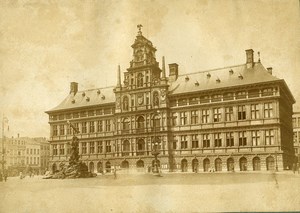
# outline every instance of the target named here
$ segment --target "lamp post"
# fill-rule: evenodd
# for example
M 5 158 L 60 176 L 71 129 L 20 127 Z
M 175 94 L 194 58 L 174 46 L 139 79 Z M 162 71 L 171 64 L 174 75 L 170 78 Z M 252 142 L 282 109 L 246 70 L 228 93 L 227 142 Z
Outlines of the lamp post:
M 158 156 L 160 153 L 158 145 L 158 142 L 156 136 L 156 116 L 159 112 L 158 110 L 154 115 L 153 119 L 154 135 L 154 144 L 152 148 L 152 154 L 154 157 L 154 163 L 153 174 L 155 175 L 159 175 L 158 162 Z

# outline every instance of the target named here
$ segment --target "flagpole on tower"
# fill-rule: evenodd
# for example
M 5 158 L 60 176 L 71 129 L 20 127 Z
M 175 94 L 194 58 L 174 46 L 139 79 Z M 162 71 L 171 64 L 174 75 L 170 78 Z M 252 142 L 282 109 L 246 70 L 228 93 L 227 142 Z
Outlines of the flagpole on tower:
M 5 117 L 4 116 L 4 112 L 2 115 L 2 157 L 1 161 L 2 167 L 2 173 L 4 174 L 5 156 L 5 150 L 4 146 L 5 142 L 4 127 L 6 122 L 8 122 L 7 118 Z

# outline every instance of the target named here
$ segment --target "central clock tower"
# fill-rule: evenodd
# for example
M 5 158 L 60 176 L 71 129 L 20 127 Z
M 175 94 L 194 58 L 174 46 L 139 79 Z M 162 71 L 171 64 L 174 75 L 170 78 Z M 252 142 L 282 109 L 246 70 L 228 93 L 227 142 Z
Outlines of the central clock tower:
M 133 55 L 129 67 L 124 74 L 124 80 L 121 84 L 121 71 L 119 66 L 118 73 L 118 83 L 114 90 L 116 98 L 116 106 L 115 111 L 117 132 L 116 136 L 117 146 L 123 148 L 125 142 L 129 141 L 132 153 L 129 156 L 133 157 L 139 155 L 149 158 L 149 162 L 153 157 L 151 153 L 154 144 L 159 144 L 161 152 L 161 156 L 167 154 L 168 147 L 167 143 L 168 139 L 167 134 L 168 113 L 167 102 L 168 85 L 166 77 L 164 57 L 162 61 L 162 67 L 160 68 L 155 56 L 156 50 L 151 41 L 144 37 L 141 30 L 142 25 L 138 25 L 138 32 L 134 42 L 131 46 Z

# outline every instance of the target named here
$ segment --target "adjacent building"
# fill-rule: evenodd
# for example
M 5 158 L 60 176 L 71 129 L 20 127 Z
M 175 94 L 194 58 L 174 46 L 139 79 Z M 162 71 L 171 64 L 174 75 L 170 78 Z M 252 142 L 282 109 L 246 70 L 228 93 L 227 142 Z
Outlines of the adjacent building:
M 164 57 L 160 67 L 155 56 L 156 50 L 151 41 L 144 37 L 140 29 L 132 46 L 133 52 L 133 57 L 129 67 L 124 73 L 124 81 L 121 83 L 121 71 L 119 66 L 117 73 L 117 85 L 110 87 L 98 88 L 87 90 L 79 90 L 77 82 L 71 82 L 69 94 L 58 106 L 46 112 L 49 116 L 51 153 L 50 163 L 52 170 L 56 170 L 60 162 L 68 162 L 69 146 L 73 133 L 67 122 L 71 122 L 80 132 L 77 136 L 80 140 L 79 151 L 82 159 L 93 172 L 110 172 L 112 165 L 126 170 L 137 171 L 151 171 L 154 158 L 152 154 L 154 146 L 160 149 L 159 165 L 162 170 L 171 171 L 228 171 L 265 170 L 286 169 L 292 165 L 294 158 L 292 119 L 292 105 L 296 102 L 284 80 L 272 75 L 272 68 L 265 68 L 260 61 L 254 61 L 254 53 L 252 49 L 246 50 L 246 63 L 227 67 L 198 72 L 180 73 L 179 65 L 175 63 L 169 64 L 169 73 L 167 77 Z
M 300 161 L 300 112 L 294 112 L 293 115 L 293 119 L 292 117 L 293 123 L 293 140 L 295 152 L 296 158 L 297 156 L 299 163 Z
M 9 175 L 12 176 L 18 175 L 21 172 L 27 173 L 32 172 L 35 174 L 42 174 L 48 169 L 48 165 L 50 156 L 50 145 L 46 138 L 41 138 L 17 137 L 17 138 L 11 137 L 13 138 L 5 138 L 4 143 L 5 157 L 4 155 L 5 161 L 5 170 L 7 170 Z

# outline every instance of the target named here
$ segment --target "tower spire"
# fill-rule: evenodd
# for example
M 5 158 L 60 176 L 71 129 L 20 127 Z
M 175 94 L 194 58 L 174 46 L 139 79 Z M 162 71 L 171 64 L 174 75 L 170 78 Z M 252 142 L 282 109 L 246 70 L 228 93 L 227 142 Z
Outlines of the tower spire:
M 165 58 L 163 55 L 162 60 L 162 79 L 164 80 L 166 77 L 165 64 Z
M 138 34 L 138 36 L 141 36 L 142 34 L 141 28 L 144 27 L 140 24 L 138 24 L 137 27 L 139 29 Z
M 120 69 L 120 65 L 118 65 L 117 78 L 117 87 L 121 87 L 121 80 Z

